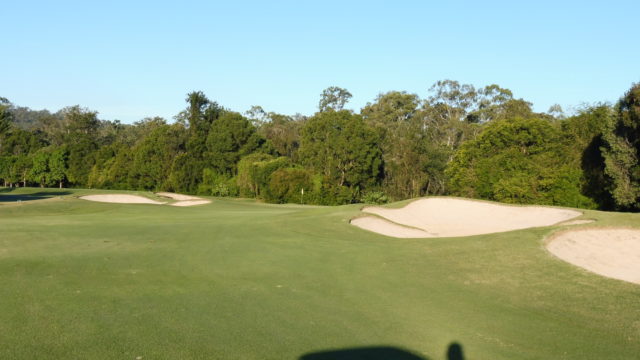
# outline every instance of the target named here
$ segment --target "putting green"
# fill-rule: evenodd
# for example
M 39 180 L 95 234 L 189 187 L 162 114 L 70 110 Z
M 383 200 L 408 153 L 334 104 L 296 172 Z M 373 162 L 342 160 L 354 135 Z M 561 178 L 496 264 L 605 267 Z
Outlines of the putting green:
M 640 286 L 595 275 L 551 256 L 543 247 L 544 238 L 562 227 L 546 227 L 462 238 L 393 239 L 348 225 L 361 206 L 323 207 L 263 204 L 248 200 L 216 199 L 211 204 L 189 207 L 100 203 L 80 200 L 78 196 L 111 192 L 81 190 L 21 189 L 10 192 L 0 189 L 0 359 L 251 359 L 352 359 L 363 354 L 395 354 L 404 359 L 446 359 L 455 350 L 470 359 L 633 359 L 640 353 Z M 599 227 L 640 225 L 640 215 L 585 211 L 584 218 L 594 219 Z M 161 201 L 152 194 L 129 192 Z

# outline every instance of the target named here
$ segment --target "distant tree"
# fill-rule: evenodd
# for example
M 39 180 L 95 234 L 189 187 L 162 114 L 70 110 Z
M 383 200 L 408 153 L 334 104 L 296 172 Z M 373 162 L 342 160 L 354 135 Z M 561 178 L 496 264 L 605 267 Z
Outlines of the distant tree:
M 10 182 L 18 184 L 16 183 L 22 182 L 22 187 L 26 187 L 30 171 L 32 167 L 33 162 L 29 155 L 25 154 L 15 156 L 15 160 L 12 165 L 11 174 L 11 178 Z
M 361 111 L 366 123 L 378 130 L 383 157 L 384 179 L 383 186 L 387 193 L 396 198 L 407 198 L 420 196 L 425 193 L 429 178 L 425 165 L 436 155 L 428 149 L 428 140 L 425 135 L 425 130 L 422 126 L 421 119 L 414 117 L 418 111 L 420 100 L 417 95 L 404 92 L 393 91 L 377 96 L 376 102 L 367 104 Z
M 269 120 L 269 116 L 265 110 L 261 106 L 255 105 L 245 112 L 245 114 L 250 121 L 251 121 L 254 126 L 258 127 L 260 126 Z
M 581 169 L 581 193 L 597 202 L 599 208 L 605 210 L 612 210 L 616 207 L 609 190 L 609 182 L 605 174 L 605 164 L 602 149 L 605 144 L 603 138 L 603 132 L 615 119 L 615 111 L 609 104 L 598 104 L 580 109 L 576 115 L 561 120 L 560 124 L 562 133 L 563 156 L 565 163 L 576 169 Z
M 9 111 L 11 104 L 6 98 L 0 97 L 0 154 L 4 153 L 3 148 L 4 138 L 7 136 L 11 127 L 12 119 L 12 113 Z
M 558 104 L 553 104 L 555 105 L 551 105 L 547 111 L 547 113 L 553 117 L 553 118 L 561 120 L 566 118 L 563 108 Z
M 345 110 L 318 113 L 307 121 L 302 131 L 302 139 L 300 151 L 301 158 L 304 164 L 318 174 L 322 174 L 331 186 L 350 189 L 354 196 L 361 189 L 379 182 L 381 175 L 382 160 L 380 148 L 378 144 L 379 138 L 375 131 L 366 125 L 360 115 L 355 115 Z
M 212 125 L 207 138 L 207 156 L 206 160 L 208 165 L 218 172 L 230 175 L 235 175 L 237 163 L 242 157 L 252 153 L 264 144 L 264 139 L 259 136 L 254 126 L 244 117 L 238 113 L 225 111 Z
M 635 210 L 640 210 L 640 88 L 640 84 L 634 84 L 617 105 L 617 116 L 608 125 L 603 133 L 604 142 L 603 153 L 605 161 L 605 173 L 610 179 L 610 192 L 616 204 L 620 209 Z
M 432 107 L 438 106 L 445 111 L 444 113 L 448 119 L 460 121 L 464 120 L 469 112 L 473 109 L 478 95 L 474 86 L 469 84 L 460 84 L 459 82 L 451 80 L 441 80 L 433 84 L 429 90 L 432 95 L 427 98 L 426 103 Z
M 580 170 L 567 165 L 562 157 L 563 150 L 560 144 L 560 132 L 546 120 L 517 118 L 510 120 L 502 120 L 491 122 L 476 139 L 470 140 L 461 146 L 447 169 L 449 179 L 449 190 L 454 195 L 487 199 L 511 203 L 560 205 L 578 207 L 594 207 L 595 203 L 580 193 Z
M 11 156 L 0 156 L 0 179 L 3 181 L 3 187 L 12 186 L 14 181 L 13 176 L 12 170 L 13 166 L 13 162 L 15 161 L 15 157 Z
M 323 90 L 319 104 L 319 111 L 324 112 L 329 110 L 338 111 L 342 110 L 347 102 L 351 99 L 352 95 L 348 90 L 336 86 L 332 86 Z
M 258 130 L 259 134 L 269 141 L 270 144 L 278 155 L 289 157 L 294 162 L 298 160 L 297 155 L 300 145 L 300 132 L 307 118 L 300 115 L 294 117 L 270 112 L 266 114 L 266 120 L 260 123 Z
M 60 189 L 62 188 L 65 181 L 67 177 L 67 159 L 68 155 L 64 148 L 60 148 L 53 151 L 50 156 L 48 160 L 49 175 L 49 180 L 54 183 L 58 183 Z
M 37 183 L 40 187 L 44 187 L 48 184 L 49 170 L 49 154 L 46 150 L 42 150 L 37 152 L 31 157 L 32 163 L 28 176 L 30 181 Z
M 141 141 L 132 149 L 133 160 L 129 174 L 129 182 L 135 189 L 154 190 L 161 190 L 170 174 L 172 164 L 176 155 L 183 150 L 183 140 L 181 136 L 181 125 L 178 124 L 174 125 L 160 125 L 156 127 Z

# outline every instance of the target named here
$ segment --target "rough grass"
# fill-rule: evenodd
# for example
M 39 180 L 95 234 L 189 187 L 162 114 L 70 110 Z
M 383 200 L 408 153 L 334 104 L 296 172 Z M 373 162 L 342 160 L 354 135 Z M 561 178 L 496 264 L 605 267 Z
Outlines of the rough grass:
M 396 239 L 377 235 L 349 225 L 348 220 L 357 214 L 361 206 L 321 207 L 263 204 L 251 201 L 214 199 L 212 204 L 188 208 L 152 205 L 103 204 L 80 200 L 77 196 L 106 191 L 70 190 L 35 189 L 0 192 L 0 359 L 227 359 L 296 359 L 314 352 L 365 347 L 403 349 L 425 359 L 445 359 L 450 343 L 460 344 L 467 359 L 633 359 L 640 353 L 640 286 L 597 276 L 554 258 L 543 248 L 543 239 L 561 227 L 549 227 L 473 237 L 434 239 Z M 640 215 L 585 211 L 585 216 L 598 222 L 572 228 L 603 226 L 639 226 Z M 354 359 L 358 351 L 343 352 L 342 359 Z M 8 196 L 22 196 L 20 203 Z

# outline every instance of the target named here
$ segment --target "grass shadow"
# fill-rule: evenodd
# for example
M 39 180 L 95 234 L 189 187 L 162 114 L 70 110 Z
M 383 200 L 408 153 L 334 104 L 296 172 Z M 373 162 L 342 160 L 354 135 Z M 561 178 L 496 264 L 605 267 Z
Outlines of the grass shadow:
M 309 353 L 300 357 L 299 360 L 430 360 L 425 357 L 408 350 L 396 347 L 384 346 L 378 346 L 374 347 L 351 348 L 345 349 L 331 350 Z M 452 342 L 448 347 L 446 355 L 447 360 L 465 360 L 463 349 L 462 345 L 456 342 Z
M 299 360 L 430 360 L 404 349 L 393 347 L 380 346 L 378 347 L 372 347 L 354 348 L 335 350 L 322 351 L 306 354 L 300 357 Z
M 47 199 L 55 197 L 67 195 L 72 193 L 68 191 L 42 191 L 29 194 L 11 194 L 11 191 L 7 191 L 3 189 L 5 191 L 0 191 L 0 202 L 15 202 L 30 201 Z

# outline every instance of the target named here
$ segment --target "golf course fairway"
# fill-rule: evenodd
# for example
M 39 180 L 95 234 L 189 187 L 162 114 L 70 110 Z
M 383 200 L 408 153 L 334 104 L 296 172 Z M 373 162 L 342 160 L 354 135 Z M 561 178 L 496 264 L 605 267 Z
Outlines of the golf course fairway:
M 362 205 L 328 207 L 265 204 L 250 200 L 209 198 L 210 204 L 188 207 L 147 204 L 120 204 L 85 201 L 80 196 L 117 192 L 84 190 L 26 188 L 0 191 L 0 359 L 357 359 L 367 347 L 372 359 L 383 359 L 382 354 L 395 354 L 395 359 L 637 359 L 640 355 L 640 285 L 600 276 L 558 259 L 545 249 L 544 240 L 564 227 L 557 225 L 469 237 L 402 239 L 383 236 L 351 226 L 348 221 L 359 214 Z M 596 222 L 573 227 L 640 227 L 640 214 L 585 211 L 583 216 Z M 158 202 L 167 200 L 148 192 L 123 192 L 145 196 Z

